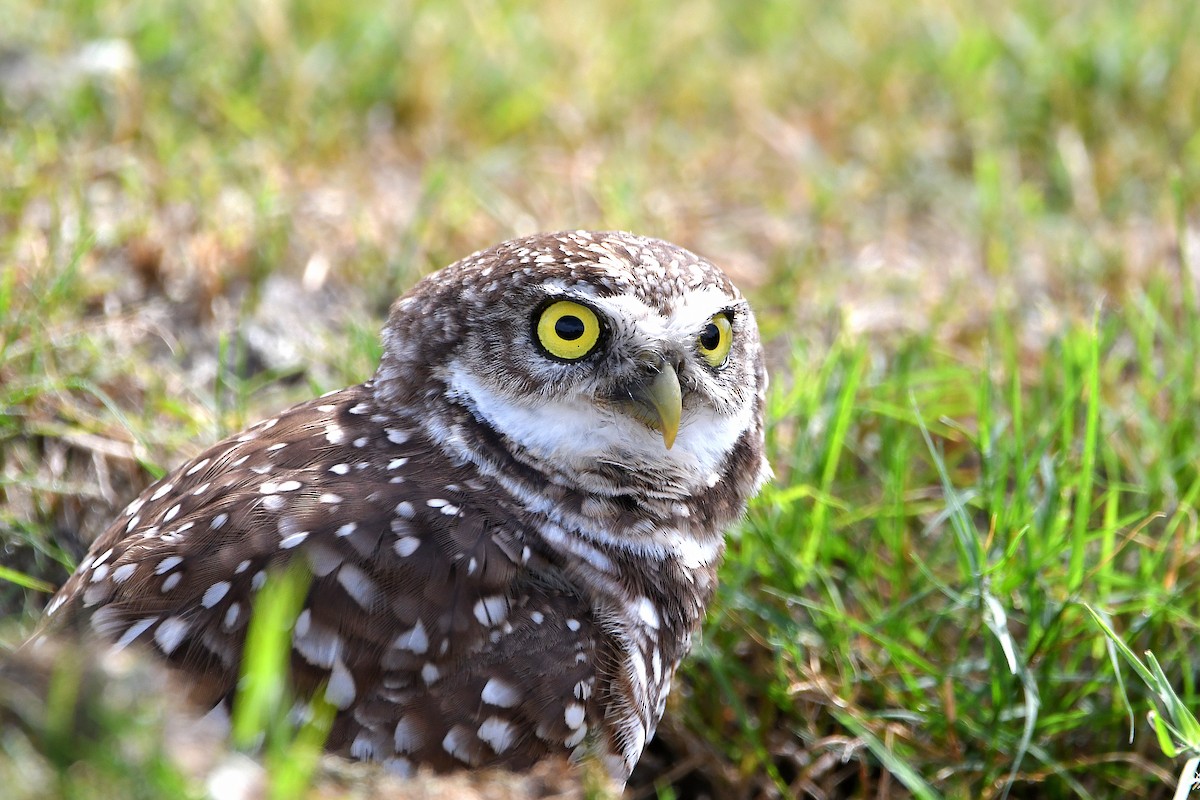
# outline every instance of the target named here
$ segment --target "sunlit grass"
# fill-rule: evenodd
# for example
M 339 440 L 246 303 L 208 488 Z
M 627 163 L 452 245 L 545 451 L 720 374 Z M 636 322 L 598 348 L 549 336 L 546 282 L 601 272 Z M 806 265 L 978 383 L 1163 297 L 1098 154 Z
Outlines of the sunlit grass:
M 811 748 L 842 748 L 838 727 L 861 739 L 898 781 L 916 794 L 990 796 L 1037 784 L 1039 796 L 1102 795 L 1131 780 L 1130 761 L 1155 761 L 1152 732 L 1143 729 L 1130 746 L 1126 706 L 1115 694 L 1113 665 L 1081 603 L 1117 610 L 1135 626 L 1124 635 L 1165 649 L 1186 708 L 1197 703 L 1191 670 L 1197 589 L 1194 572 L 1179 561 L 1196 548 L 1195 523 L 1180 521 L 1173 499 L 1134 477 L 1144 466 L 1126 460 L 1147 445 L 1130 420 L 1149 417 L 1162 398 L 1156 384 L 1132 390 L 1124 375 L 1137 368 L 1125 350 L 1134 334 L 1120 316 L 1103 314 L 1095 325 L 1082 322 L 1055 345 L 1034 385 L 1027 386 L 993 359 L 986 374 L 965 367 L 919 343 L 860 377 L 862 356 L 853 348 L 836 349 L 830 359 L 793 374 L 809 388 L 777 387 L 774 399 L 776 466 L 784 481 L 755 503 L 747 528 L 732 542 L 717 613 L 710 621 L 704 647 L 689 671 L 693 689 L 707 694 L 687 712 L 737 759 L 746 778 L 777 768 L 794 777 L 817 758 L 804 751 L 785 767 L 766 737 L 791 729 Z M 1157 441 L 1158 455 L 1184 471 L 1172 481 L 1194 488 L 1197 442 Z M 821 446 L 832 439 L 843 441 L 843 462 L 831 484 Z M 1133 706 L 1146 708 L 1144 688 L 1130 688 Z M 1176 425 L 1198 413 L 1190 407 L 1173 410 Z M 1087 740 L 1085 752 L 1065 743 Z M 821 419 L 815 430 L 795 426 Z

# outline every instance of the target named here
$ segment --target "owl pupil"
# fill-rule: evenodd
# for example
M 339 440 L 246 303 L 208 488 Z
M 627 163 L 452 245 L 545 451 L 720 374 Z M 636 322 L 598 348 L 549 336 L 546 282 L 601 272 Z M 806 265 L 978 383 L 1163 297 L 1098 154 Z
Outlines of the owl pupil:
M 699 340 L 702 347 L 707 350 L 713 350 L 720 344 L 720 332 L 715 324 L 709 323 L 704 329 L 701 334 Z
M 583 322 L 580 318 L 570 315 L 566 315 L 556 321 L 554 329 L 556 334 L 562 339 L 569 341 L 573 341 L 580 338 L 585 333 L 585 327 Z

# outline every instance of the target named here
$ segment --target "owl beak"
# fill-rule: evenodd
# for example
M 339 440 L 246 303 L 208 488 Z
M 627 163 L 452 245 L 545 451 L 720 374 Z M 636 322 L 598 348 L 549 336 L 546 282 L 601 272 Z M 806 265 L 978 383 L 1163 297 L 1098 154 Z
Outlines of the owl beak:
M 633 416 L 661 432 L 667 450 L 673 446 L 679 427 L 682 408 L 682 394 L 677 372 L 671 364 L 664 362 L 651 379 L 636 384 L 629 389 L 628 396 L 632 401 L 629 405 L 629 409 Z

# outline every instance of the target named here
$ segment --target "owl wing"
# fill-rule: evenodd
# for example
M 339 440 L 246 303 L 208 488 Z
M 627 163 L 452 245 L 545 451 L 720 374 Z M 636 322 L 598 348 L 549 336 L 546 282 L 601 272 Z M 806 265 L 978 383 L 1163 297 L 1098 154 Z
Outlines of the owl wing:
M 498 761 L 515 766 L 582 745 L 595 711 L 593 688 L 597 637 L 586 602 L 526 545 L 522 530 L 465 465 L 454 465 L 419 429 L 374 405 L 369 386 L 363 384 L 296 406 L 210 448 L 146 489 L 97 540 L 87 556 L 48 607 L 52 620 L 89 618 L 91 627 L 121 647 L 137 642 L 151 644 L 197 679 L 194 693 L 200 702 L 224 702 L 234 691 L 254 597 L 272 570 L 303 556 L 313 571 L 306 601 L 293 630 L 292 679 L 302 695 L 318 691 L 339 710 L 329 746 L 357 757 L 388 761 L 403 771 L 416 763 L 440 767 Z

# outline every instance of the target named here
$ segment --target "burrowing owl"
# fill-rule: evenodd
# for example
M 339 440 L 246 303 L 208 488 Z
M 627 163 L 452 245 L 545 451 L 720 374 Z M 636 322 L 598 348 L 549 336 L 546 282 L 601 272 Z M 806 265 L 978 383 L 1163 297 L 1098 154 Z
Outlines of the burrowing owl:
M 663 713 L 672 677 L 714 592 L 724 533 L 768 474 L 763 445 L 764 363 L 754 316 L 737 289 L 714 264 L 669 243 L 623 233 L 573 232 L 524 237 L 478 253 L 428 277 L 394 304 L 383 332 L 384 355 L 372 379 L 292 408 L 212 447 L 152 485 L 106 530 L 47 609 L 54 619 L 82 619 L 119 648 L 144 641 L 196 680 L 215 704 L 231 700 L 253 601 L 270 568 L 303 557 L 315 576 L 292 634 L 292 676 L 300 693 L 318 691 L 338 709 L 328 748 L 400 770 L 496 765 L 521 769 L 546 756 L 598 757 L 617 781 L 626 781 Z

